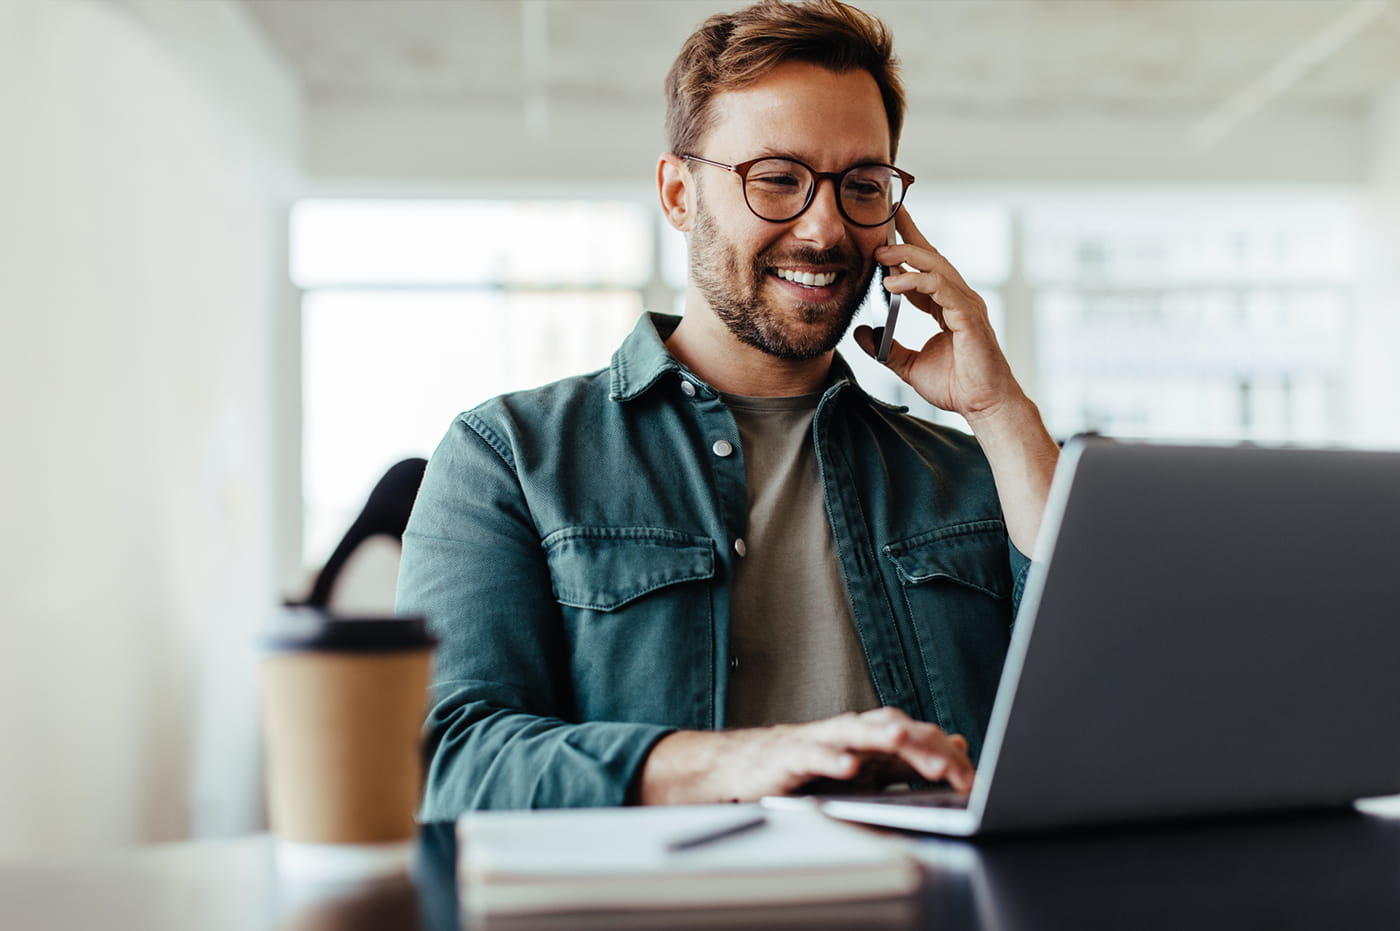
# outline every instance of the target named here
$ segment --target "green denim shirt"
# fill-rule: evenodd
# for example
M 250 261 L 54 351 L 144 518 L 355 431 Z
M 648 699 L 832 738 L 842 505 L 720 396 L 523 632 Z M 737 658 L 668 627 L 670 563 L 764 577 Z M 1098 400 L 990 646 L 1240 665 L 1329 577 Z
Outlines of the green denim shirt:
M 491 400 L 457 418 L 430 460 L 404 540 L 397 610 L 426 616 L 439 641 L 425 731 L 426 785 L 421 818 L 445 821 L 471 809 L 623 805 L 652 745 L 671 730 L 723 728 L 729 670 L 730 587 L 748 509 L 739 429 L 718 393 L 669 355 L 663 343 L 680 318 L 645 314 L 605 370 Z M 863 393 L 839 356 L 812 425 L 826 505 L 860 643 L 880 702 L 968 737 L 974 760 L 981 747 L 1028 561 L 1009 542 L 988 464 L 973 436 L 925 422 Z

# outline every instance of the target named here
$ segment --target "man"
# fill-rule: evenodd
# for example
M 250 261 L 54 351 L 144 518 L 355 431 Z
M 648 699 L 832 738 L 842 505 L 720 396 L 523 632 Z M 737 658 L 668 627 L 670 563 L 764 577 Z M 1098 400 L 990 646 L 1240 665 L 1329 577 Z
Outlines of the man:
M 876 19 L 833 0 L 793 3 L 766 0 L 736 14 L 711 17 L 687 42 L 667 79 L 669 151 L 658 160 L 658 191 L 667 220 L 688 234 L 690 278 L 683 317 L 645 316 L 604 371 L 493 400 L 459 417 L 432 458 L 405 538 L 398 609 L 427 615 L 441 639 L 426 731 L 428 774 L 422 817 L 447 820 L 468 809 L 747 800 L 835 781 L 867 785 L 927 779 L 969 788 L 1058 449 L 998 350 L 983 303 L 899 207 L 909 176 L 893 167 L 904 105 L 887 33 Z M 887 365 L 931 403 L 965 416 L 975 436 L 927 424 L 863 394 L 836 353 L 878 264 L 904 267 L 885 284 L 943 327 L 921 350 L 894 345 Z M 874 333 L 862 326 L 856 342 L 873 355 Z M 884 246 L 892 222 L 906 243 Z

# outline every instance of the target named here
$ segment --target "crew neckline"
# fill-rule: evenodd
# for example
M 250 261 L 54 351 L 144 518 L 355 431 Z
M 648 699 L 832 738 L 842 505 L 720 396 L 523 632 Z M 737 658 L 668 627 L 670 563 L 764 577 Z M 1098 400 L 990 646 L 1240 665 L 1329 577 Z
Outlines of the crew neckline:
M 736 395 L 721 392 L 720 397 L 726 405 L 733 409 L 750 412 L 771 411 L 790 411 L 813 410 L 818 407 L 823 396 L 823 391 L 795 396 L 769 397 Z

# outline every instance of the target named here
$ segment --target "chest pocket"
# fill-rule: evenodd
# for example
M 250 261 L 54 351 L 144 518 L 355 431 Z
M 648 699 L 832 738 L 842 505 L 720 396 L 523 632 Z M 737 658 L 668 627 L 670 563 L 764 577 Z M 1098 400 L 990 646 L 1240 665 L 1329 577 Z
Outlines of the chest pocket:
M 904 597 L 908 623 L 917 643 L 937 724 L 967 737 L 975 760 L 980 750 L 1010 636 L 1012 620 L 1012 579 L 1005 526 L 1001 520 L 984 520 L 946 527 L 884 546 L 883 553 L 894 565 Z
M 611 613 L 653 592 L 682 583 L 708 580 L 714 576 L 714 547 L 711 539 L 663 529 L 635 528 L 572 527 L 555 532 L 544 540 L 554 595 L 562 606 Z
M 580 720 L 640 721 L 688 727 L 713 725 L 714 645 L 713 579 L 716 571 L 715 543 L 709 538 L 666 529 L 635 527 L 573 527 L 554 532 L 543 540 L 554 594 L 569 644 L 575 706 Z
M 938 582 L 950 582 L 998 600 L 1006 600 L 1010 597 L 1012 583 L 1005 526 L 1000 520 L 986 520 L 951 526 L 887 545 L 883 552 L 893 563 L 904 586 L 921 586 Z

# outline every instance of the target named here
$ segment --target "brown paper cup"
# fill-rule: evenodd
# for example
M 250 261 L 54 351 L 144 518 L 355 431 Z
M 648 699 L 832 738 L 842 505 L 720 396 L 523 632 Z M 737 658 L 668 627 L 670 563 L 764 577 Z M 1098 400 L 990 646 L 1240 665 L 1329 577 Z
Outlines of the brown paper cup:
M 399 628 L 391 618 L 369 621 L 313 617 L 303 635 L 274 639 L 263 661 L 263 718 L 270 823 L 280 840 L 308 844 L 384 844 L 410 840 L 416 835 L 414 817 L 421 787 L 420 735 L 426 706 L 432 644 L 418 621 L 416 629 Z M 370 623 L 380 628 L 352 627 L 349 634 L 339 627 Z

